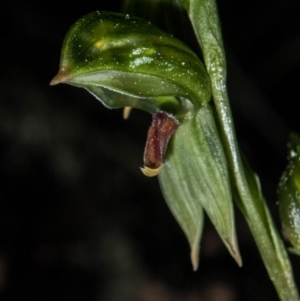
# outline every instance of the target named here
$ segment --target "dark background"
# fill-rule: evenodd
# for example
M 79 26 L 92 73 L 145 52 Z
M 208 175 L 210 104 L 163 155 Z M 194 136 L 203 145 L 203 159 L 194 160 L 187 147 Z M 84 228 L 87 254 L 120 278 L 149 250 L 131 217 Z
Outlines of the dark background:
M 134 110 L 129 120 L 124 121 L 120 110 L 107 110 L 95 99 L 83 90 L 64 85 L 50 87 L 49 82 L 57 72 L 62 41 L 69 27 L 82 16 L 94 10 L 118 11 L 120 3 L 116 0 L 104 2 L 86 0 L 79 4 L 55 0 L 49 2 L 19 1 L 3 1 L 1 11 L 0 51 L 1 57 L 0 138 L 0 300 L 17 300 L 25 298 L 31 300 L 158 301 L 230 301 L 277 300 L 276 294 L 264 268 L 254 243 L 242 216 L 236 211 L 238 237 L 244 265 L 241 269 L 237 267 L 207 219 L 201 245 L 200 268 L 196 273 L 192 272 L 187 241 L 169 211 L 161 195 L 156 179 L 149 179 L 141 175 L 142 155 L 151 116 Z M 229 1 L 218 1 L 228 59 L 228 85 L 239 142 L 256 172 L 260 175 L 263 188 L 274 217 L 280 229 L 276 203 L 276 186 L 286 163 L 286 145 L 289 133 L 293 130 L 300 132 L 299 105 L 300 81 L 300 0 L 260 1 Z M 299 258 L 291 254 L 296 280 L 300 285 Z

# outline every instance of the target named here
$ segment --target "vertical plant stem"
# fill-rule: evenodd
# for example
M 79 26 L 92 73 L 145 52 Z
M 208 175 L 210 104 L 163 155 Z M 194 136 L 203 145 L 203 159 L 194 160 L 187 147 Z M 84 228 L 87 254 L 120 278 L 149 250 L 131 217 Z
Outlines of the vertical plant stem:
M 206 67 L 210 77 L 213 96 L 222 133 L 222 137 L 227 151 L 227 157 L 236 195 L 235 199 L 246 219 L 253 235 L 267 270 L 281 300 L 288 301 L 295 301 L 299 300 L 297 289 L 293 278 L 292 269 L 283 243 L 271 217 L 269 210 L 261 193 L 258 179 L 249 166 L 243 165 L 236 140 L 232 116 L 227 93 L 226 82 L 226 61 L 220 26 L 215 0 L 180 0 L 187 10 L 202 50 Z

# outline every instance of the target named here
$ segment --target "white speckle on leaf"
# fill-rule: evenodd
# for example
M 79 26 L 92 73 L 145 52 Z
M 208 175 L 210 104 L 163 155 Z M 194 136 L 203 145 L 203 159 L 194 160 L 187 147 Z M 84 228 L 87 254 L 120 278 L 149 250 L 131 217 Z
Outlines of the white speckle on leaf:
M 153 60 L 153 58 L 151 57 L 143 56 L 145 57 L 137 58 L 131 62 L 130 63 L 130 67 L 133 68 L 138 67 L 140 65 L 144 64 L 148 64 L 152 62 Z
M 291 150 L 290 154 L 291 158 L 293 158 L 297 156 L 297 153 L 293 150 Z

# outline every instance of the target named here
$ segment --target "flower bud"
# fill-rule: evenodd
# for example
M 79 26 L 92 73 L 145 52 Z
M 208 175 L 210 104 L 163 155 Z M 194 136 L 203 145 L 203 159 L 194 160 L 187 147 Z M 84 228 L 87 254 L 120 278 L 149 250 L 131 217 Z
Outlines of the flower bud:
M 300 256 L 300 137 L 296 134 L 291 134 L 291 140 L 289 146 L 289 162 L 287 167 L 280 180 L 278 192 L 279 211 L 283 229 L 285 234 L 289 240 L 293 248 L 292 251 Z

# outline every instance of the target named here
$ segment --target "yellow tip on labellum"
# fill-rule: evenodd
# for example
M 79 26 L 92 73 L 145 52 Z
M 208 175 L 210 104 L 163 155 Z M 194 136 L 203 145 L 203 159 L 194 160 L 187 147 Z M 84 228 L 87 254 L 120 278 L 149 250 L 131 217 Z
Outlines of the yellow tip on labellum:
M 148 177 L 152 177 L 156 176 L 160 173 L 164 166 L 163 162 L 159 167 L 154 169 L 152 168 L 146 167 L 148 166 L 142 167 L 140 168 L 144 175 Z
M 133 107 L 126 106 L 125 108 L 124 106 L 123 113 L 123 117 L 125 120 L 129 118 L 132 108 Z

